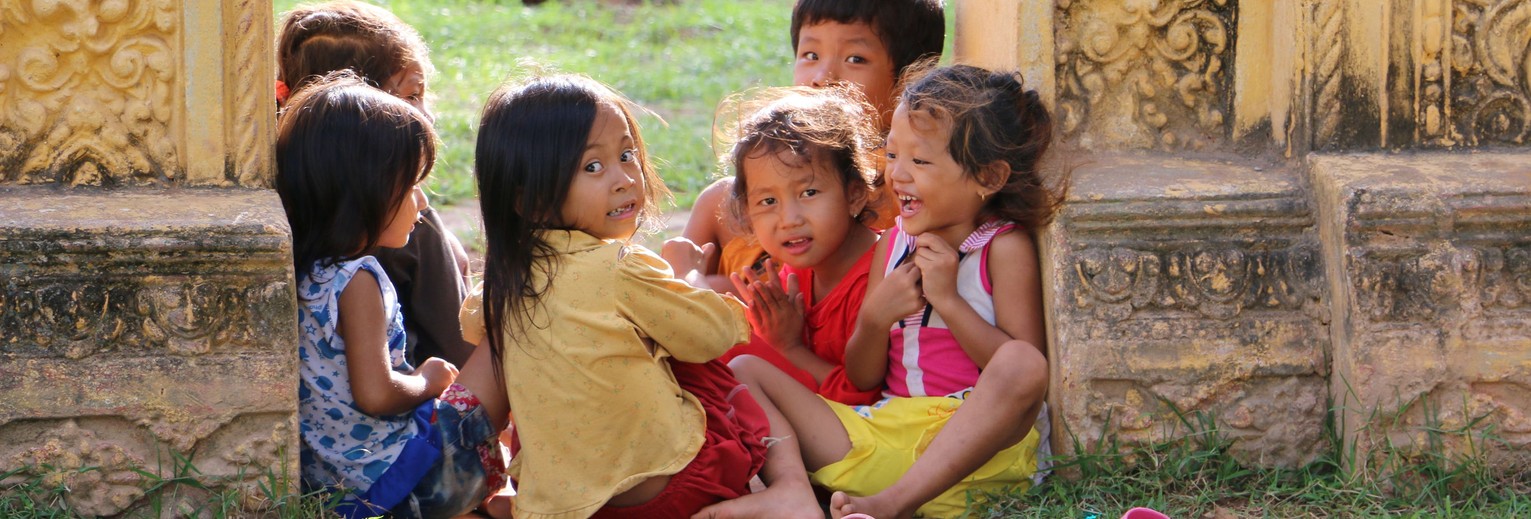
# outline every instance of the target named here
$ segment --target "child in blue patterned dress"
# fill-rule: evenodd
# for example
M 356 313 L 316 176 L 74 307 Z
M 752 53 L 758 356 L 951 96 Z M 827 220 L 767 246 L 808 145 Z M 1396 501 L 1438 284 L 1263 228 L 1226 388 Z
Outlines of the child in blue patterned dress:
M 497 433 L 507 427 L 508 403 L 485 350 L 480 349 L 459 369 L 439 358 L 429 358 L 417 368 L 406 362 L 403 323 L 397 294 L 371 253 L 379 247 L 402 247 L 428 204 L 420 184 L 434 165 L 436 140 L 430 118 L 404 101 L 364 83 L 352 73 L 340 71 L 299 90 L 285 106 L 278 126 L 276 187 L 291 225 L 301 333 L 299 397 L 302 481 L 306 489 L 323 489 L 344 494 L 336 511 L 345 516 L 446 517 L 471 511 L 503 483 Z

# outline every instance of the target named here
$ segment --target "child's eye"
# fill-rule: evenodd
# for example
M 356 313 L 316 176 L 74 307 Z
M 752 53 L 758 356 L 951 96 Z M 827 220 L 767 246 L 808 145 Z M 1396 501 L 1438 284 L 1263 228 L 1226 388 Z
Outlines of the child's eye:
M 886 152 L 884 155 L 886 159 L 891 161 L 897 159 L 897 154 L 892 152 Z
M 802 192 L 802 196 L 807 197 L 811 197 L 815 196 L 821 192 L 817 189 L 810 188 Z
M 603 164 L 599 161 L 593 161 L 586 164 L 584 168 L 583 168 L 585 172 L 593 173 L 597 173 L 602 172 L 604 168 Z
M 630 163 L 636 161 L 636 150 L 628 149 L 623 152 L 620 158 L 621 161 L 625 163 Z
M 819 59 L 819 55 L 815 52 L 810 51 L 802 53 L 801 58 L 807 60 L 812 61 L 816 61 Z
M 853 64 L 864 64 L 868 63 L 868 60 L 862 57 L 858 56 L 850 56 L 846 58 L 846 62 Z
M 914 163 L 918 165 L 925 165 L 932 164 L 928 161 L 923 160 L 917 158 L 911 159 L 913 163 Z
M 761 206 L 770 206 L 775 205 L 776 201 L 774 198 L 768 197 L 757 200 L 756 205 Z

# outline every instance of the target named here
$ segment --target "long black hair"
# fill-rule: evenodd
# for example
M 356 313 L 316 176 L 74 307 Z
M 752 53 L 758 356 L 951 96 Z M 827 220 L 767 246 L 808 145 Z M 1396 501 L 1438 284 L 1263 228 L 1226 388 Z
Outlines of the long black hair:
M 483 111 L 475 153 L 475 168 L 487 246 L 482 298 L 487 338 L 499 374 L 507 335 L 528 324 L 522 321 L 531 305 L 546 291 L 556 268 L 556 251 L 543 239 L 542 230 L 573 229 L 560 217 L 601 104 L 615 106 L 630 127 L 644 181 L 645 205 L 639 215 L 640 222 L 653 222 L 669 193 L 653 168 L 634 116 L 632 104 L 609 87 L 580 75 L 559 75 L 532 79 L 525 83 L 504 85 L 491 94 Z M 545 271 L 542 284 L 534 284 L 535 270 Z
M 294 266 L 298 277 L 308 274 L 316 262 L 352 260 L 376 248 L 391 215 L 434 166 L 437 145 L 432 124 L 426 116 L 402 100 L 365 84 L 354 72 L 342 71 L 328 75 L 298 91 L 289 101 L 279 118 L 276 147 L 277 175 L 275 185 L 292 229 Z

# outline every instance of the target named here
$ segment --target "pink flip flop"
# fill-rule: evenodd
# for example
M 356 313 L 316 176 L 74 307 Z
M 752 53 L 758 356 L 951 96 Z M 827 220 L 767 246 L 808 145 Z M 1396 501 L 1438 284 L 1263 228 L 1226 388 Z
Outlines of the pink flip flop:
M 1139 507 L 1128 510 L 1122 517 L 1122 519 L 1170 519 L 1167 515 L 1149 508 Z

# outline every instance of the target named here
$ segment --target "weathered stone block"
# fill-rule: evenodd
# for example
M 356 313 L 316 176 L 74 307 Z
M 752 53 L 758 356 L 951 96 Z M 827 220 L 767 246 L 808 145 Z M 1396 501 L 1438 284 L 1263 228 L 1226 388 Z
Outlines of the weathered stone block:
M 1449 431 L 1475 425 L 1467 434 L 1446 434 L 1444 446 L 1451 450 L 1486 449 L 1492 459 L 1506 461 L 1531 449 L 1531 170 L 1526 155 L 1515 153 L 1313 156 L 1311 170 L 1319 201 L 1327 267 L 1334 297 L 1332 392 L 1341 407 L 1344 438 L 1365 453 L 1389 446 L 1407 451 L 1423 447 L 1427 428 Z M 1493 442 L 1479 435 L 1491 428 Z
M 1322 447 L 1326 392 L 1327 319 L 1318 238 L 1300 174 L 1284 167 L 1264 167 L 1244 161 L 1196 161 L 1128 155 L 1095 155 L 1075 170 L 1068 205 L 1046 235 L 1043 251 L 1050 322 L 1051 403 L 1059 429 L 1053 437 L 1067 442 L 1070 434 L 1087 444 L 1112 433 L 1127 442 L 1151 442 L 1186 433 L 1169 404 L 1187 414 L 1200 410 L 1212 414 L 1224 433 L 1238 440 L 1232 449 L 1241 457 L 1266 464 L 1295 465 L 1311 459 Z
M 163 191 L 62 192 L 44 187 L 0 187 L 0 473 L 24 466 L 40 467 L 16 477 L 46 477 L 70 485 L 72 506 L 86 515 L 120 512 L 142 493 L 138 468 L 166 477 L 193 476 L 204 483 L 240 486 L 253 492 L 259 479 L 272 475 L 297 481 L 296 433 L 297 336 L 288 227 L 279 201 L 272 191 L 182 189 L 169 196 Z M 190 460 L 201 475 L 188 474 L 174 462 L 177 456 Z M 79 475 L 68 470 L 85 467 L 99 468 Z

